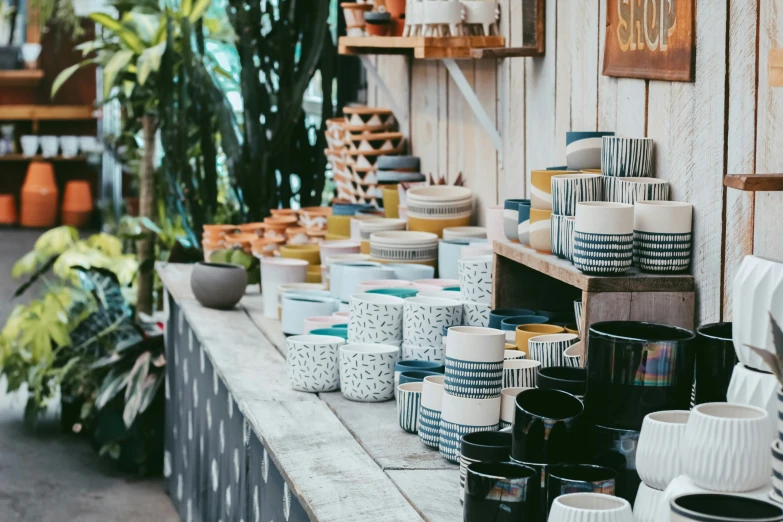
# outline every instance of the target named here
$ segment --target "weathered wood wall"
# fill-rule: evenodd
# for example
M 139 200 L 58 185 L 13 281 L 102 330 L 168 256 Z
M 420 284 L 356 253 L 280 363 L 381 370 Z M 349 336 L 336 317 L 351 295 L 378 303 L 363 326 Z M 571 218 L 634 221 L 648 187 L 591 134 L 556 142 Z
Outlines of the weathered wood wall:
M 423 172 L 447 176 L 452 182 L 461 171 L 479 198 L 479 208 L 526 194 L 529 170 L 565 164 L 565 132 L 569 130 L 613 130 L 622 135 L 655 137 L 655 176 L 670 181 L 672 198 L 694 203 L 693 272 L 698 285 L 697 322 L 702 323 L 731 319 L 731 282 L 743 256 L 753 253 L 783 260 L 783 193 L 746 193 L 722 188 L 723 174 L 783 172 L 783 90 L 767 86 L 767 58 L 770 48 L 783 47 L 783 5 L 777 0 L 731 0 L 727 2 L 699 2 L 696 8 L 696 82 L 683 83 L 602 77 L 606 0 L 546 0 L 546 53 L 545 57 L 460 62 L 460 66 L 502 134 L 505 152 L 500 158 L 441 63 L 388 56 L 376 58 L 380 72 L 390 86 L 410 83 L 396 91 L 397 102 L 405 104 L 410 90 L 410 130 L 412 152 L 421 157 Z M 501 30 L 512 47 L 521 41 L 521 8 L 518 0 L 500 0 L 502 12 Z M 368 93 L 370 104 L 383 105 L 383 95 L 371 84 Z

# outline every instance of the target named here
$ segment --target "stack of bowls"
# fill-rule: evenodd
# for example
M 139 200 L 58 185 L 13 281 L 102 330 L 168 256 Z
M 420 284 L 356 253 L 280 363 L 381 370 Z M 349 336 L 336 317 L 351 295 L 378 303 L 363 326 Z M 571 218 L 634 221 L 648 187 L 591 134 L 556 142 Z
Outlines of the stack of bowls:
M 370 254 L 370 237 L 374 232 L 391 231 L 401 231 L 405 230 L 407 224 L 405 220 L 393 218 L 379 218 L 375 219 L 359 220 L 359 230 L 361 245 L 361 253 Z
M 437 263 L 438 243 L 438 237 L 435 233 L 408 231 L 384 231 L 373 233 L 370 237 L 370 254 L 373 260 L 382 263 L 412 263 L 429 265 L 435 267 Z
M 473 210 L 473 194 L 471 190 L 463 187 L 440 185 L 410 188 L 407 193 L 407 212 L 409 229 L 413 231 L 429 232 L 441 237 L 445 228 L 469 225 Z
M 573 257 L 573 239 L 577 204 L 581 202 L 601 201 L 603 193 L 602 175 L 593 173 L 558 174 L 551 178 L 552 206 L 553 212 L 551 216 L 551 233 L 550 237 L 552 253 L 558 257 L 571 261 Z

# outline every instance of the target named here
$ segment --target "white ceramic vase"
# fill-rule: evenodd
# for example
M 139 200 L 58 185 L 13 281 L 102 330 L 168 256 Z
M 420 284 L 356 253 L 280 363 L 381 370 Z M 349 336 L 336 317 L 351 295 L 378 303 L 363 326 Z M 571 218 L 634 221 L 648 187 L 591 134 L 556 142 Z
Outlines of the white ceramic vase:
M 437 376 L 426 376 L 422 383 L 422 391 L 419 421 L 419 437 L 422 443 L 431 448 L 438 449 L 440 423 L 444 390 L 444 376 L 441 375 Z
M 463 306 L 460 302 L 448 299 L 420 297 L 411 297 L 404 301 L 403 334 L 404 342 L 415 346 L 436 348 L 442 346 L 443 326 L 457 326 L 462 324 Z
M 771 329 L 770 313 L 777 323 L 783 327 L 783 263 L 756 256 L 745 256 L 735 277 L 733 287 L 733 339 L 736 353 L 740 362 L 752 368 L 770 371 L 762 359 L 745 345 L 750 345 L 775 353 Z
M 780 386 L 774 374 L 751 369 L 739 362 L 734 369 L 727 393 L 727 402 L 760 407 L 768 412 L 768 426 L 770 438 L 778 437 L 778 401 L 776 396 Z
M 304 283 L 306 280 L 308 262 L 300 259 L 284 258 L 265 258 L 261 258 L 261 283 L 263 292 L 264 316 L 271 319 L 278 319 L 278 286 L 287 283 Z
M 339 348 L 345 344 L 345 340 L 339 337 L 316 335 L 289 336 L 286 340 L 288 348 L 286 363 L 287 376 L 292 388 L 296 390 L 310 392 L 325 392 L 338 390 L 340 386 L 339 361 Z
M 380 294 L 354 294 L 350 299 L 350 315 L 348 325 L 348 338 L 350 343 L 391 343 L 399 346 L 403 340 L 402 322 L 404 301 L 397 297 Z
M 446 340 L 445 389 L 447 393 L 460 397 L 480 399 L 499 397 L 502 385 L 505 344 L 505 334 L 499 330 L 487 328 L 463 326 L 449 328 Z
M 458 263 L 459 267 L 459 280 L 460 292 L 464 301 L 471 301 L 488 305 L 491 303 L 492 291 L 492 270 L 493 256 L 487 255 L 460 259 Z
M 764 485 L 770 475 L 768 416 L 765 410 L 752 406 L 723 403 L 709 403 L 696 406 L 691 412 L 686 428 L 681 449 L 681 455 L 683 470 L 698 487 L 719 492 L 740 492 L 756 489 Z
M 442 456 L 447 460 L 454 463 L 458 463 L 460 450 L 461 438 L 466 434 L 481 431 L 496 431 L 499 426 L 501 398 L 499 393 L 497 397 L 485 399 L 474 399 L 454 396 L 444 391 L 442 399 L 442 407 L 439 434 L 439 450 Z
M 550 522 L 633 522 L 634 518 L 630 504 L 625 500 L 618 497 L 594 493 L 572 493 L 557 497 L 553 500 L 548 520 Z
M 664 490 L 673 478 L 682 474 L 683 470 L 680 455 L 680 451 L 690 412 L 686 411 L 662 411 L 648 414 L 644 419 L 636 451 L 636 465 L 640 478 L 648 486 L 657 490 Z
M 394 395 L 394 366 L 399 357 L 399 348 L 393 345 L 379 344 L 345 344 L 340 349 L 340 386 L 343 396 L 350 400 L 362 402 L 380 402 L 392 399 Z

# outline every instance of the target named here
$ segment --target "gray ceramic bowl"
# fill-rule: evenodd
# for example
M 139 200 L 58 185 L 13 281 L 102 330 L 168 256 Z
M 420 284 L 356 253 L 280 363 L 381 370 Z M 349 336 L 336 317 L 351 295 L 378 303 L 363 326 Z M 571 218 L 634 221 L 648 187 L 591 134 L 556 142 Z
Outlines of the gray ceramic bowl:
M 225 310 L 233 308 L 238 303 L 245 293 L 248 279 L 246 269 L 240 266 L 231 264 L 199 262 L 194 267 L 191 274 L 191 288 L 195 297 L 204 307 Z

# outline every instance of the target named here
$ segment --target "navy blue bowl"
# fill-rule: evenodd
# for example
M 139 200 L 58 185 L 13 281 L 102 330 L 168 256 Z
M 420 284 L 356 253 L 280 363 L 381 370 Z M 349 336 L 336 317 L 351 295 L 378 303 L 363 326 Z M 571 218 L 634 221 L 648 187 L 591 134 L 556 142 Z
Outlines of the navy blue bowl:
M 426 377 L 431 376 L 435 376 L 442 375 L 443 372 L 414 370 L 415 371 L 404 371 L 400 373 L 399 384 L 404 384 L 414 382 L 422 382 Z
M 498 308 L 490 312 L 489 321 L 489 327 L 491 328 L 500 329 L 500 323 L 504 318 L 532 315 L 536 315 L 534 311 L 528 309 L 516 308 Z
M 529 199 L 508 199 L 504 201 L 504 209 L 511 210 L 517 210 L 521 204 L 525 204 L 529 206 L 531 203 Z
M 530 219 L 530 213 L 531 205 L 528 201 L 528 203 L 520 203 L 518 206 L 519 217 L 518 218 L 518 223 L 520 224 Z
M 543 324 L 549 322 L 547 317 L 535 315 L 522 315 L 524 316 L 509 317 L 502 320 L 499 328 L 504 331 L 515 331 L 517 326 L 527 324 Z

